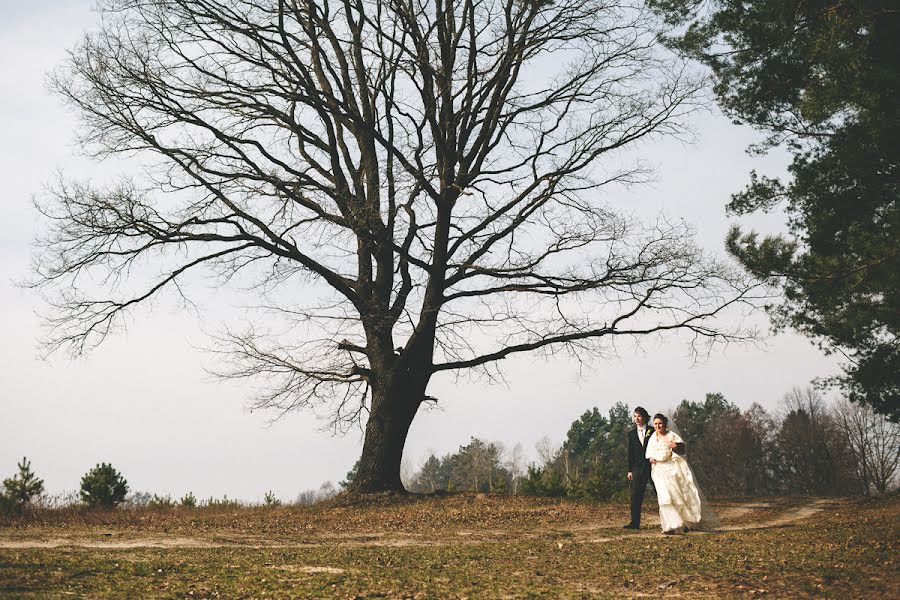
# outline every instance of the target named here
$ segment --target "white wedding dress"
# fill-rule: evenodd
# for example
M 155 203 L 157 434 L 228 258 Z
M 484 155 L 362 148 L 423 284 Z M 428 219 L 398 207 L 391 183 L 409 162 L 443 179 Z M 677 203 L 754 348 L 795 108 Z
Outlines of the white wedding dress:
M 676 433 L 670 431 L 661 440 L 655 432 L 649 440 L 646 451 L 646 458 L 657 460 L 652 466 L 651 475 L 656 491 L 659 507 L 661 524 L 663 531 L 680 531 L 684 528 L 708 530 L 714 529 L 720 525 L 717 517 L 709 508 L 702 495 L 687 461 L 668 446 L 667 442 L 683 443 L 682 438 Z

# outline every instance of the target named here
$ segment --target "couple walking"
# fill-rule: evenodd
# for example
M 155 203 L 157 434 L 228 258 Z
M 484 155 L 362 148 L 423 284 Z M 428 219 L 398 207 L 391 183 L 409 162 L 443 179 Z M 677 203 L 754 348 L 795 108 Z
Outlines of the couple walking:
M 631 487 L 631 522 L 625 525 L 625 529 L 639 529 L 642 503 L 648 481 L 652 480 L 658 499 L 661 526 L 664 533 L 669 534 L 685 533 L 690 529 L 715 529 L 719 524 L 718 519 L 708 507 L 691 470 L 683 455 L 685 451 L 684 441 L 677 433 L 668 429 L 668 418 L 658 413 L 649 424 L 649 415 L 643 407 L 637 407 L 634 412 L 635 429 L 628 434 L 628 477 Z

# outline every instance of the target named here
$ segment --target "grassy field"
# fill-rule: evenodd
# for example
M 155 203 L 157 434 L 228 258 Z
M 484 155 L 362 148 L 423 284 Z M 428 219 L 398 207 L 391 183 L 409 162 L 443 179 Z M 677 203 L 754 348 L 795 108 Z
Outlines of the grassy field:
M 640 597 L 759 597 L 900 598 L 900 576 L 896 560 L 900 530 L 900 497 L 872 500 L 773 498 L 720 500 L 713 503 L 724 523 L 722 532 L 664 536 L 659 531 L 653 505 L 645 506 L 645 528 L 634 533 L 620 529 L 628 517 L 625 505 L 463 494 L 443 497 L 416 497 L 351 504 L 341 498 L 313 507 L 139 510 L 104 512 L 61 510 L 39 512 L 27 519 L 0 521 L 0 598 L 125 597 L 196 598 L 329 597 L 349 598 Z

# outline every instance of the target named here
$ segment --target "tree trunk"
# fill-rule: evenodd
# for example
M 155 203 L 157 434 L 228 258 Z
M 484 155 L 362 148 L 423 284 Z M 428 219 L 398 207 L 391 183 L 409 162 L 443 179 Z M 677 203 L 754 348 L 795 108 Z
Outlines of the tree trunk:
M 352 491 L 364 493 L 387 492 L 407 493 L 400 476 L 403 452 L 410 425 L 424 396 L 424 385 L 411 385 L 407 384 L 389 386 L 387 390 L 374 388 L 369 417 L 366 427 L 363 447 L 358 471 L 351 487 Z

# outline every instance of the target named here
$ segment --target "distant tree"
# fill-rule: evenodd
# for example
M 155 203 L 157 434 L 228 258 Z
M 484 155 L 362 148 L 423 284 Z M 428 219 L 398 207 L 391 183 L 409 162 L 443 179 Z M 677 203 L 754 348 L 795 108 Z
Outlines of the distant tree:
M 900 464 L 900 424 L 890 422 L 883 416 L 876 413 L 872 407 L 862 404 L 854 404 L 842 399 L 833 406 L 833 413 L 843 442 L 850 451 L 856 475 L 861 483 L 864 494 L 868 495 L 873 491 L 883 495 L 896 480 Z
M 726 400 L 722 393 L 707 393 L 703 402 L 694 402 L 683 399 L 676 409 L 673 418 L 682 436 L 689 445 L 704 439 L 711 433 L 714 428 L 722 424 L 723 420 L 736 415 L 740 412 L 737 406 Z
M 600 459 L 600 446 L 608 429 L 608 422 L 595 406 L 592 410 L 587 411 L 578 419 L 571 424 L 562 448 L 565 458 L 567 482 L 572 479 L 579 480 L 590 472 Z
M 785 413 L 776 436 L 776 455 L 773 462 L 776 478 L 782 493 L 806 495 L 847 494 L 857 492 L 859 487 L 853 476 L 849 453 L 842 440 L 835 422 L 829 413 L 820 393 L 811 387 L 795 388 L 784 397 L 782 401 Z
M 744 431 L 738 443 L 737 454 L 741 459 L 735 468 L 742 473 L 741 482 L 738 487 L 738 493 L 743 495 L 770 494 L 775 488 L 773 458 L 774 454 L 775 434 L 777 425 L 773 416 L 757 403 L 753 403 L 749 409 L 741 415 L 741 427 Z
M 564 450 L 551 439 L 549 435 L 545 435 L 537 441 L 535 445 L 538 461 L 529 465 L 521 485 L 521 493 L 527 495 L 550 496 L 565 496 L 568 488 L 568 465 Z
M 567 489 L 562 475 L 559 469 L 555 469 L 548 465 L 541 467 L 533 464 L 528 466 L 527 473 L 521 484 L 521 493 L 525 495 L 557 497 L 561 497 L 566 495 Z
M 555 462 L 559 459 L 560 451 L 560 447 L 551 439 L 549 435 L 545 435 L 535 443 L 535 448 L 538 458 L 539 463 L 543 468 Z
M 491 442 L 486 442 L 477 438 L 473 438 L 467 446 L 461 446 L 458 452 L 451 458 L 452 464 L 452 478 L 455 488 L 462 491 L 502 492 L 509 490 L 511 476 L 500 460 L 504 451 L 499 443 Z
M 192 492 L 189 492 L 181 498 L 179 502 L 179 505 L 186 508 L 196 508 L 197 504 L 197 500 Z
M 148 492 L 136 491 L 132 491 L 123 502 L 129 508 L 144 508 L 149 507 L 154 498 L 155 494 Z
M 35 498 L 41 495 L 44 490 L 44 484 L 31 469 L 30 461 L 24 456 L 22 460 L 18 465 L 19 473 L 10 478 L 4 479 L 2 495 L 12 510 L 21 511 L 31 504 Z
M 410 489 L 415 492 L 434 493 L 439 490 L 446 490 L 449 480 L 449 476 L 445 469 L 442 469 L 442 461 L 434 455 L 432 453 L 423 464 L 421 468 L 414 478 L 414 482 Z
M 320 487 L 318 491 L 318 496 L 319 500 L 326 500 L 332 498 L 338 494 L 338 491 L 333 482 L 329 481 L 324 482 Z
M 299 492 L 292 504 L 299 505 L 310 505 L 330 499 L 334 497 L 339 493 L 339 490 L 332 481 L 326 481 L 317 489 L 309 489 Z
M 341 481 L 338 485 L 342 488 L 346 490 L 352 487 L 354 481 L 357 476 L 360 465 L 360 459 L 357 459 L 350 471 L 346 474 L 345 479 Z
M 720 452 L 727 448 L 730 453 L 732 449 L 732 437 L 735 433 L 735 421 L 740 418 L 740 410 L 720 393 L 707 393 L 703 402 L 696 402 L 684 400 L 679 404 L 673 415 L 673 420 L 686 444 L 686 451 L 692 468 L 704 489 L 713 494 L 724 493 L 733 482 L 725 483 L 721 478 L 722 473 Z
M 764 237 L 733 228 L 726 239 L 728 248 L 753 274 L 783 284 L 784 300 L 770 307 L 777 328 L 791 326 L 819 341 L 828 352 L 840 352 L 847 360 L 842 374 L 829 380 L 847 390 L 850 400 L 865 402 L 894 421 L 900 420 L 900 258 L 900 107 L 900 15 L 896 0 L 755 0 L 749 3 L 730 0 L 648 0 L 673 23 L 687 28 L 669 40 L 674 46 L 712 67 L 719 102 L 726 114 L 770 134 L 756 149 L 761 152 L 783 145 L 793 154 L 789 182 L 752 174 L 749 188 L 733 196 L 728 210 L 737 215 L 783 207 L 788 214 L 788 234 Z
M 307 489 L 307 490 L 300 491 L 295 499 L 294 504 L 304 506 L 312 505 L 319 501 L 318 491 L 314 489 Z
M 410 491 L 418 493 L 433 493 L 439 490 L 454 491 L 510 492 L 514 484 L 512 474 L 504 457 L 505 453 L 502 444 L 495 442 L 489 442 L 472 437 L 470 443 L 459 447 L 458 451 L 439 458 L 431 453 L 419 470 L 411 479 Z
M 481 370 L 491 376 L 505 358 L 522 353 L 570 351 L 585 359 L 600 355 L 614 340 L 686 331 L 699 346 L 743 336 L 717 319 L 726 308 L 745 301 L 752 288 L 746 276 L 696 247 L 689 227 L 661 220 L 647 228 L 604 205 L 602 190 L 646 180 L 645 168 L 621 154 L 648 141 L 681 131 L 682 117 L 695 109 L 700 82 L 675 57 L 658 49 L 656 20 L 638 0 L 597 0 L 432 2 L 236 0 L 107 1 L 100 3 L 103 19 L 99 31 L 84 38 L 50 83 L 82 116 L 82 147 L 93 157 L 139 154 L 147 171 L 109 188 L 64 180 L 39 202 L 50 228 L 39 242 L 35 279 L 51 304 L 49 347 L 80 353 L 106 339 L 136 309 L 166 294 L 187 294 L 184 281 L 203 269 L 224 281 L 250 282 L 266 325 L 222 333 L 223 376 L 264 378 L 266 386 L 254 406 L 279 411 L 307 409 L 326 414 L 337 431 L 366 422 L 361 461 L 351 485 L 361 491 L 404 491 L 400 466 L 406 439 L 433 375 Z
M 692 444 L 689 450 L 691 463 L 700 478 L 706 492 L 713 495 L 747 495 L 764 494 L 772 490 L 772 458 L 774 438 L 774 425 L 772 417 L 758 404 L 754 404 L 747 412 L 731 411 L 719 413 L 713 427 L 707 428 L 705 436 Z
M 561 447 L 557 447 L 549 437 L 542 438 L 536 446 L 541 464 L 530 466 L 521 486 L 521 493 L 529 495 L 565 496 L 605 499 L 625 489 L 627 485 L 624 475 L 626 471 L 624 446 L 627 432 L 631 424 L 631 412 L 626 404 L 619 402 L 612 406 L 607 417 L 603 416 L 596 407 L 584 413 L 570 425 L 566 438 Z
M 512 495 L 518 494 L 518 488 L 525 471 L 525 457 L 523 448 L 521 443 L 516 443 L 508 453 L 504 463 L 510 474 L 512 485 Z
M 81 480 L 80 491 L 80 498 L 91 507 L 113 508 L 124 500 L 128 490 L 127 482 L 111 464 L 100 463 L 84 475 Z

